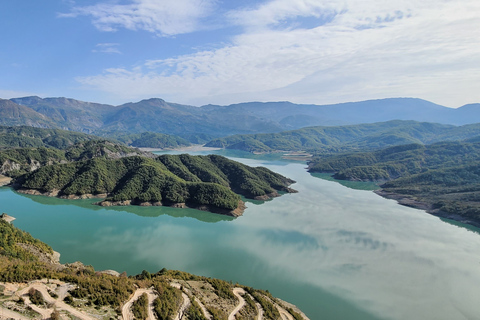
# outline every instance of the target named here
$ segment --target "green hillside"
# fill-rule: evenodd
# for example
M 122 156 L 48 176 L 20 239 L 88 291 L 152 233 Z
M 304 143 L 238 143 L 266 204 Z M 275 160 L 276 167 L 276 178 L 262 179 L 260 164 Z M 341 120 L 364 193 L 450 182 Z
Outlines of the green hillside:
M 302 151 L 336 153 L 364 149 L 377 149 L 389 146 L 414 143 L 429 144 L 446 140 L 462 140 L 475 137 L 480 135 L 480 124 L 465 125 L 458 127 L 449 125 L 421 122 L 396 120 L 387 122 L 333 127 L 312 127 L 277 133 L 245 135 L 235 135 L 210 141 L 206 146 L 242 150 L 252 152 L 297 151 Z
M 137 134 L 131 134 L 115 136 L 117 140 L 133 147 L 150 148 L 159 148 L 163 149 L 168 148 L 176 148 L 191 145 L 190 142 L 180 137 L 160 133 L 150 132 L 144 132 Z
M 382 182 L 381 190 L 377 192 L 381 195 L 399 200 L 403 204 L 426 209 L 432 213 L 449 217 L 460 216 L 455 219 L 480 226 L 480 142 L 443 142 L 425 146 L 416 144 L 397 146 L 371 152 L 361 152 L 314 158 L 309 164 L 309 172 L 327 172 L 334 173 L 333 177 L 342 180 L 373 181 Z
M 100 157 L 103 158 L 118 158 L 135 155 L 148 156 L 153 157 L 153 154 L 144 152 L 122 145 L 105 140 L 88 140 L 90 141 L 80 142 L 63 150 L 52 148 L 41 147 L 35 148 L 15 148 L 0 150 L 0 174 L 12 177 L 16 177 L 23 174 L 37 169 L 43 166 L 73 161 L 77 161 L 91 159 Z
M 27 147 L 50 147 L 60 149 L 64 149 L 79 142 L 98 139 L 98 137 L 82 133 L 56 129 L 37 128 L 28 126 L 18 126 L 14 127 L 0 126 L 0 149 L 20 147 L 18 148 Z

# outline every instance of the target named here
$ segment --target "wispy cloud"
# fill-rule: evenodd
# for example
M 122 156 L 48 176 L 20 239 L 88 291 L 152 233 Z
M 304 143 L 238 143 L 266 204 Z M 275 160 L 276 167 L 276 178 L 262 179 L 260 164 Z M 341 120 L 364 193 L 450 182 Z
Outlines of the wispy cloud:
M 157 34 L 161 36 L 170 36 L 194 31 L 201 27 L 201 20 L 210 14 L 214 5 L 215 0 L 132 0 L 125 4 L 109 3 L 105 2 L 90 6 L 77 6 L 72 9 L 70 13 L 59 14 L 59 17 L 67 17 L 90 16 L 95 27 L 102 31 L 115 31 L 120 28 L 125 28 L 131 30 L 143 30 Z
M 397 96 L 412 96 L 428 99 L 441 104 L 453 106 L 480 100 L 480 94 L 472 86 L 480 81 L 480 46 L 478 42 L 480 3 L 476 0 L 451 1 L 447 0 L 426 0 L 420 3 L 406 0 L 391 2 L 377 0 L 353 1 L 273 0 L 253 8 L 231 11 L 228 15 L 233 23 L 244 27 L 244 32 L 232 38 L 231 43 L 221 48 L 168 59 L 146 61 L 143 65 L 128 69 L 110 69 L 99 75 L 76 79 L 82 83 L 116 95 L 128 92 L 129 98 L 161 96 L 174 101 L 192 103 L 230 103 L 249 100 L 287 100 L 304 103 L 327 103 Z M 302 24 L 302 18 L 317 18 L 309 28 Z
M 91 51 L 97 53 L 107 53 L 111 54 L 112 53 L 117 54 L 121 54 L 121 52 L 118 48 L 119 44 L 117 43 L 100 43 L 95 46 L 95 47 L 96 48 Z

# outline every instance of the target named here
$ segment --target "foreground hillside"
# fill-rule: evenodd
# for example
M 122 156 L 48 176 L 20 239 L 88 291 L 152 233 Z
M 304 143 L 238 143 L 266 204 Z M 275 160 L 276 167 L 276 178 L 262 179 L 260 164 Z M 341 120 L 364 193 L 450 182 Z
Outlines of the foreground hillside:
M 315 158 L 309 164 L 309 172 L 325 172 L 334 173 L 335 178 L 344 180 L 373 181 L 381 183 L 381 189 L 377 193 L 386 197 L 396 199 L 402 204 L 420 208 L 437 215 L 480 226 L 480 142 L 443 142 L 426 146 L 415 144 L 397 146 L 371 152 L 362 152 Z
M 50 247 L 4 221 L 0 219 L 0 243 L 2 249 L 0 253 L 0 299 L 1 319 L 80 319 L 84 320 L 101 319 L 160 319 L 199 320 L 214 319 L 224 320 L 231 319 L 309 319 L 294 306 L 273 297 L 267 292 L 240 285 L 235 285 L 221 280 L 192 275 L 179 271 L 171 271 L 164 269 L 152 274 L 147 271 L 135 276 L 129 276 L 112 271 L 99 272 L 78 262 L 62 265 Z
M 264 200 L 280 195 L 276 191 L 295 192 L 287 186 L 295 182 L 289 179 L 262 167 L 253 168 L 217 155 L 201 156 L 184 155 L 163 155 L 154 159 L 136 156 L 117 159 L 95 158 L 90 160 L 44 166 L 34 171 L 21 176 L 15 182 L 15 187 L 23 192 L 31 192 L 69 198 L 75 198 L 89 196 L 107 198 L 98 204 L 105 205 L 165 205 L 179 207 L 191 207 L 236 216 L 241 215 L 245 207 L 238 193 L 248 198 Z

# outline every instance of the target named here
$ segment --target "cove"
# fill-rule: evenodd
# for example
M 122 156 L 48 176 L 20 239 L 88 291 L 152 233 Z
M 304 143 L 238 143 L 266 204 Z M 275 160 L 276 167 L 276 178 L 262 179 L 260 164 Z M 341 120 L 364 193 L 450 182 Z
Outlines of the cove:
M 288 161 L 274 156 L 249 158 L 242 154 L 220 152 L 249 165 L 261 165 L 297 181 L 292 187 L 298 190 L 298 194 L 286 194 L 268 202 L 247 202 L 247 209 L 242 217 L 235 219 L 197 210 L 162 207 L 123 207 L 105 208 L 91 205 L 96 200 L 72 200 L 20 195 L 8 188 L 0 188 L 0 210 L 16 217 L 14 224 L 50 245 L 62 254 L 61 263 L 79 261 L 94 266 L 97 270 L 110 269 L 135 275 L 145 269 L 153 273 L 164 267 L 227 280 L 269 290 L 273 295 L 296 304 L 312 319 L 475 319 L 480 312 L 477 299 L 480 295 L 480 236 L 477 230 L 447 223 L 422 211 L 401 206 L 394 201 L 382 198 L 370 191 L 350 189 L 336 182 L 317 178 L 306 172 L 304 163 Z

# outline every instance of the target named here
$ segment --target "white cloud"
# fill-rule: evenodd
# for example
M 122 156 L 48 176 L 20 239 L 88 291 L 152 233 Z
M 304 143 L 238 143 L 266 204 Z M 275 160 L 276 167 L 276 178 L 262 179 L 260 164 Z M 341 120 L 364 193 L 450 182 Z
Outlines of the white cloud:
M 118 48 L 119 44 L 117 43 L 100 43 L 95 46 L 95 49 L 92 50 L 92 52 L 97 53 L 110 53 L 121 54 L 121 52 Z
M 143 30 L 155 33 L 161 36 L 170 36 L 194 31 L 200 28 L 200 20 L 209 15 L 214 5 L 214 0 L 132 0 L 127 4 L 105 3 L 100 3 L 96 5 L 80 7 L 74 7 L 70 13 L 58 15 L 63 17 L 92 16 L 94 26 L 102 31 L 115 31 L 119 28 L 125 28 L 131 30 Z
M 143 66 L 130 69 L 109 69 L 100 75 L 78 78 L 81 83 L 117 95 L 128 95 L 128 99 L 158 96 L 177 102 L 190 103 L 230 103 L 252 100 L 287 100 L 304 103 L 328 103 L 386 97 L 410 96 L 428 99 L 443 105 L 455 106 L 480 100 L 480 93 L 474 87 L 480 80 L 480 47 L 478 40 L 480 5 L 476 0 L 451 1 L 427 0 L 420 3 L 408 0 L 391 2 L 377 0 L 343 1 L 275 0 L 257 7 L 228 13 L 235 23 L 244 26 L 246 31 L 232 39 L 232 43 L 222 48 L 168 59 L 146 61 Z M 302 17 L 319 18 L 317 27 L 301 27 Z M 287 20 L 293 22 L 284 27 L 281 22 Z M 327 22 L 324 13 L 331 16 Z

